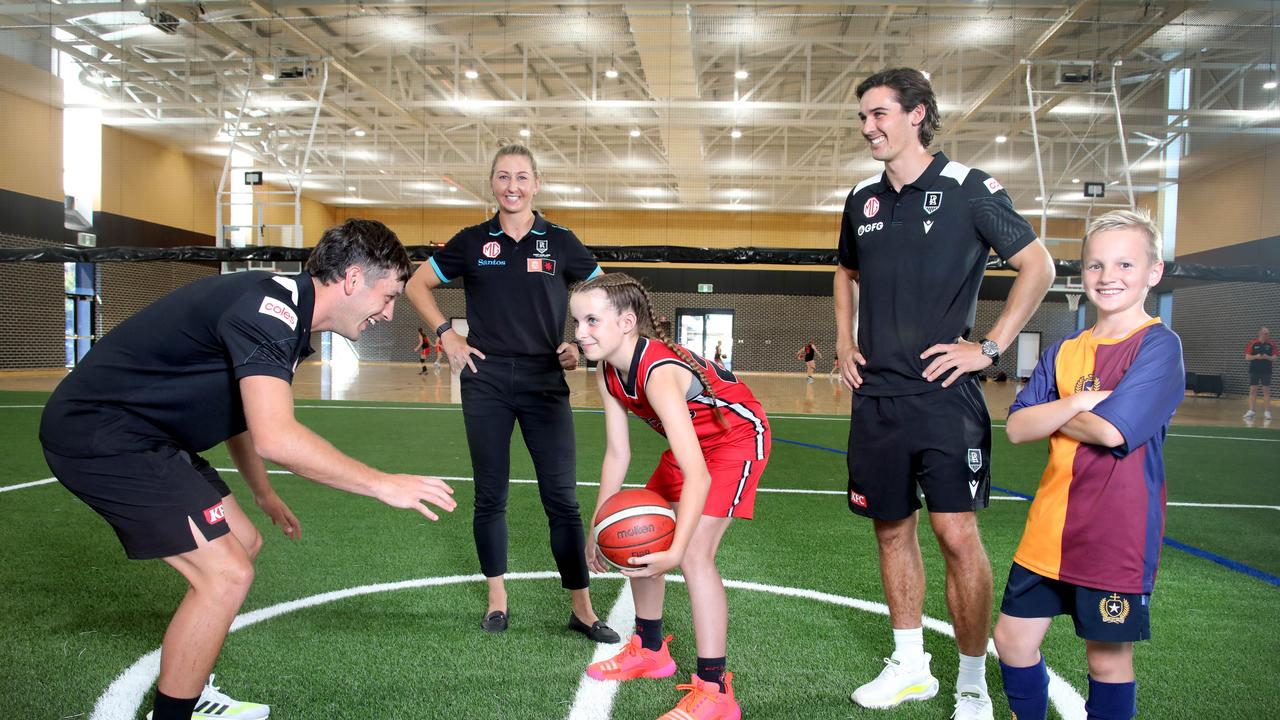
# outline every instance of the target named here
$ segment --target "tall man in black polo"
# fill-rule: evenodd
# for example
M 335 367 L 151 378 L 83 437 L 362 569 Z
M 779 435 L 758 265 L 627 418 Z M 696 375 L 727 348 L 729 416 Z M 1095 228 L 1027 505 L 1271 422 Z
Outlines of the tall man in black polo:
M 223 441 L 261 509 L 293 539 L 300 536 L 299 522 L 269 484 L 264 458 L 314 481 L 438 519 L 424 502 L 452 511 L 451 489 L 437 478 L 382 473 L 343 454 L 294 418 L 290 383 L 298 363 L 311 353 L 310 333 L 329 330 L 354 340 L 375 323 L 390 319 L 412 264 L 395 234 L 376 221 L 352 220 L 326 231 L 300 275 L 249 272 L 202 279 L 161 298 L 108 332 L 56 389 L 44 410 L 39 434 L 48 463 L 59 480 L 111 524 L 130 559 L 161 558 L 191 583 L 164 636 L 153 718 L 163 720 L 194 717 L 250 720 L 267 717 L 267 705 L 235 701 L 206 683 L 231 623 L 249 590 L 262 538 L 217 472 L 198 454 Z
M 534 464 L 541 500 L 548 519 L 552 554 L 572 605 L 568 626 L 598 642 L 615 643 L 620 637 L 597 618 L 591 603 L 583 527 L 576 495 L 575 436 L 564 370 L 578 365 L 578 347 L 564 340 L 569 285 L 602 272 L 597 261 L 570 230 L 549 222 L 531 207 L 540 186 L 534 155 L 523 145 L 507 145 L 496 152 L 489 179 L 498 211 L 488 222 L 463 229 L 416 271 L 406 287 L 407 296 L 441 339 L 452 366 L 460 370 L 461 399 L 476 489 L 473 529 L 481 570 L 487 579 L 488 604 L 480 626 L 488 632 L 505 632 L 509 620 L 506 587 L 508 537 L 506 511 L 510 474 L 510 444 L 516 422 Z M 433 288 L 463 278 L 469 334 L 465 339 L 452 329 L 433 297 Z
M 936 100 L 928 80 L 918 70 L 896 69 L 876 74 L 859 85 L 861 132 L 885 171 L 856 185 L 844 208 L 834 289 L 839 359 L 843 380 L 855 391 L 849 442 L 849 507 L 854 513 L 874 519 L 882 578 L 895 638 L 895 651 L 878 677 L 854 691 L 852 701 L 867 707 L 890 708 L 904 701 L 929 699 L 939 691 L 923 649 L 922 616 L 925 582 L 917 531 L 920 490 L 924 493 L 932 527 L 946 562 L 947 600 L 961 656 L 954 717 L 960 720 L 989 720 L 993 714 L 984 676 L 992 598 L 991 569 L 978 532 L 975 511 L 988 505 L 990 485 L 990 419 L 974 373 L 995 363 L 1001 351 L 1011 345 L 1055 277 L 1051 258 L 1026 221 L 1015 213 L 1007 193 L 995 178 L 926 150 L 939 126 Z M 990 249 L 1018 271 L 1007 304 L 994 326 L 982 335 L 972 335 L 978 293 Z

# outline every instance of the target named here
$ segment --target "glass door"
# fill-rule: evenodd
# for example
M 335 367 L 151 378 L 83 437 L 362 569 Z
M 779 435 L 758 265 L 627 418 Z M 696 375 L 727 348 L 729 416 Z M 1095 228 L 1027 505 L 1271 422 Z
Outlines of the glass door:
M 678 335 L 676 341 L 691 351 L 711 360 L 716 360 L 718 346 L 720 363 L 727 369 L 732 369 L 734 311 L 729 309 L 678 309 L 677 314 Z

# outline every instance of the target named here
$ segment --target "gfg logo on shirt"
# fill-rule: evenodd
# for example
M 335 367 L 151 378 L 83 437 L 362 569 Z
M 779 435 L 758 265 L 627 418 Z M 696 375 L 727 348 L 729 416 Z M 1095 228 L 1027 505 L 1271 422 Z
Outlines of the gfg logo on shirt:
M 282 321 L 292 330 L 296 330 L 297 318 L 292 309 L 287 306 L 284 302 L 266 295 L 263 299 L 260 305 L 259 312 L 276 318 Z
M 866 233 L 883 230 L 885 224 L 881 221 L 860 225 L 857 230 L 857 235 L 860 237 Z

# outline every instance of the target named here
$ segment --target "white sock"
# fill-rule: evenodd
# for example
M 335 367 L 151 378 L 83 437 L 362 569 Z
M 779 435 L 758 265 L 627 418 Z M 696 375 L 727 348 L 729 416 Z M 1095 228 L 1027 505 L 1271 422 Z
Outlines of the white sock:
M 979 656 L 970 656 L 959 653 L 959 670 L 957 680 L 957 690 L 969 686 L 976 686 L 982 690 L 983 694 L 987 694 L 986 669 L 985 665 L 986 659 L 985 655 Z
M 907 629 L 894 628 L 893 633 L 895 648 L 893 656 L 898 661 L 909 665 L 922 663 L 924 659 L 924 652 L 922 627 Z

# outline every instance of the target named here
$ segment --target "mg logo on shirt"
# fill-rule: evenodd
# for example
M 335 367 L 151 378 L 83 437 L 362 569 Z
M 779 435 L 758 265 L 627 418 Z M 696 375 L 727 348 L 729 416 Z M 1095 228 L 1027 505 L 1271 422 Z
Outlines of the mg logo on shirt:
M 501 247 L 499 242 L 495 241 L 491 241 L 484 244 L 482 248 L 482 254 L 488 258 L 495 258 L 501 253 Z
M 865 203 L 863 208 L 864 216 L 868 218 L 874 217 L 879 211 L 880 207 L 880 203 L 877 197 L 871 196 Z

